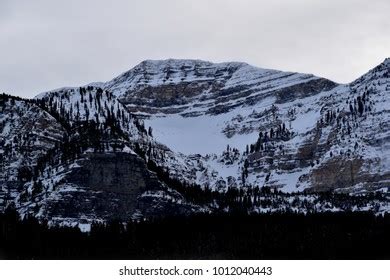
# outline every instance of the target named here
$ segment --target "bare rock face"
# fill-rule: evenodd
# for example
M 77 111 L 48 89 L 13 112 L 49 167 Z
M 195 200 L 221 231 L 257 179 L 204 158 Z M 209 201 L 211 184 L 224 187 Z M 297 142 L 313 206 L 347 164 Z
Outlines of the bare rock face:
M 49 204 L 47 215 L 57 217 L 66 217 L 69 219 L 95 218 L 102 219 L 117 219 L 125 221 L 130 219 L 137 212 L 145 214 L 150 213 L 157 215 L 165 214 L 164 207 L 170 208 L 171 213 L 176 208 L 176 212 L 180 212 L 177 205 L 171 201 L 164 199 L 163 194 L 169 195 L 167 190 L 152 172 L 148 171 L 144 161 L 134 154 L 116 152 L 118 153 L 91 153 L 84 156 L 78 163 L 79 167 L 73 168 L 69 174 L 67 174 L 62 182 L 57 188 L 58 193 L 62 198 L 54 200 Z M 154 198 L 161 201 L 160 206 L 158 203 L 152 204 L 153 200 L 148 200 L 146 193 L 155 194 Z M 164 208 L 152 212 L 154 207 Z
M 308 190 L 325 191 L 340 188 L 344 188 L 353 186 L 363 179 L 359 174 L 364 160 L 358 159 L 345 160 L 344 158 L 339 157 L 328 161 L 322 165 L 318 168 L 313 170 L 311 176 L 312 187 Z
M 146 86 L 137 90 L 137 94 L 130 93 L 122 98 L 122 100 L 125 104 L 138 105 L 141 107 L 147 103 L 149 106 L 154 107 L 159 110 L 163 112 L 169 112 L 168 108 L 162 108 L 165 107 L 180 105 L 186 105 L 189 99 L 199 96 L 203 91 L 209 88 L 209 83 L 200 83 L 182 82 L 174 86 L 171 84 L 161 85 L 157 87 L 150 86 Z M 180 111 L 178 110 L 171 110 L 172 113 Z M 131 110 L 134 110 L 133 105 Z
M 161 185 L 154 174 L 150 172 L 148 172 L 144 161 L 136 155 L 125 153 L 117 152 L 115 153 L 95 153 L 87 154 L 85 160 L 81 160 L 82 166 L 79 168 L 74 169 L 70 175 L 69 183 L 73 183 L 93 191 L 100 191 L 109 192 L 134 196 L 146 190 L 154 190 L 159 189 Z
M 368 163 L 362 159 L 355 158 L 350 160 L 340 157 L 336 157 L 322 165 L 318 168 L 313 170 L 310 178 L 312 185 L 306 191 L 320 191 L 337 190 L 341 192 L 348 192 L 355 186 L 359 186 L 366 191 L 374 191 L 381 188 L 386 188 L 390 179 L 390 172 L 383 174 L 373 174 L 368 171 L 370 170 L 364 170 L 364 165 Z

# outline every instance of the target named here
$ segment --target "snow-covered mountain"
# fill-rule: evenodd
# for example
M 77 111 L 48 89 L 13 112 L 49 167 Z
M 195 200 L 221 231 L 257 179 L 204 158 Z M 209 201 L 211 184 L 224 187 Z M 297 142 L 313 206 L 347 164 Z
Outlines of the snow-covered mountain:
M 95 87 L 90 86 L 78 88 L 66 88 L 46 93 L 33 100 L 24 100 L 5 95 L 1 95 L 1 116 L 0 120 L 1 136 L 1 169 L 0 210 L 13 204 L 23 216 L 32 215 L 41 219 L 47 219 L 54 224 L 80 224 L 87 228 L 94 221 L 108 220 L 113 218 L 124 219 L 146 217 L 170 213 L 183 214 L 198 211 L 199 207 L 186 202 L 181 194 L 170 188 L 151 171 L 141 153 L 152 142 L 142 122 L 136 119 L 111 93 Z
M 310 190 L 370 191 L 389 187 L 390 180 L 389 147 L 388 112 L 386 108 L 389 103 L 389 59 L 351 84 L 341 85 L 312 75 L 277 71 L 257 68 L 244 63 L 213 63 L 195 60 L 169 60 L 160 61 L 146 61 L 102 86 L 111 91 L 133 112 L 144 119 L 146 126 L 152 127 L 154 138 L 176 152 L 187 155 L 187 166 L 197 174 L 187 177 L 196 183 L 228 188 L 230 183 L 242 186 L 245 161 L 245 184 L 276 187 L 288 192 Z M 362 112 L 358 112 L 359 103 L 364 107 Z M 351 112 L 350 103 L 355 110 Z
M 372 210 L 381 213 L 389 210 L 390 163 L 389 101 L 390 83 L 390 58 L 352 83 L 343 85 L 312 75 L 257 68 L 244 63 L 214 63 L 197 60 L 170 60 L 146 61 L 106 83 L 94 83 L 78 88 L 64 88 L 43 93 L 32 100 L 25 100 L 6 95 L 0 97 L 0 137 L 1 175 L 0 206 L 14 205 L 23 214 L 31 214 L 54 223 L 89 224 L 93 221 L 114 218 L 124 219 L 173 214 L 185 214 L 202 211 L 226 211 L 239 207 L 255 212 L 284 210 L 307 211 Z M 322 196 L 321 192 L 334 191 L 332 196 Z M 353 195 L 352 202 L 344 194 Z
M 253 105 L 268 98 L 280 103 L 301 97 L 315 94 L 325 89 L 333 88 L 336 84 L 328 80 L 305 74 L 286 72 L 257 68 L 244 63 L 231 62 L 214 64 L 210 62 L 195 60 L 175 60 L 171 59 L 160 61 L 144 61 L 129 71 L 102 85 L 106 89 L 113 92 L 117 96 L 131 109 L 137 112 L 143 112 L 151 114 L 164 113 L 168 114 L 179 113 L 183 116 L 215 115 L 225 112 L 242 105 Z

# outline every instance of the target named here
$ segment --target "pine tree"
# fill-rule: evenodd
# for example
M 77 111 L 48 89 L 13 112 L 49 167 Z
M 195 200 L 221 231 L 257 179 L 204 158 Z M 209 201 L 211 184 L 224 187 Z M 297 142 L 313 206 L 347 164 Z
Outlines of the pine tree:
M 354 113 L 354 109 L 351 103 L 349 105 L 350 111 L 353 115 Z
M 360 96 L 358 96 L 357 99 L 358 109 L 358 113 L 359 111 L 360 117 L 362 115 L 364 110 L 364 106 Z

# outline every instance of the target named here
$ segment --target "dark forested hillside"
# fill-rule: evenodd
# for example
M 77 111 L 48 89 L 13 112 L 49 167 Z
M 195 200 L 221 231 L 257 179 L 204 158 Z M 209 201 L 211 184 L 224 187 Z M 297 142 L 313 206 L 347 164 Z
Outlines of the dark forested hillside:
M 376 216 L 369 213 L 329 213 L 307 214 L 280 213 L 256 215 L 196 215 L 191 217 L 161 218 L 143 222 L 130 222 L 125 225 L 115 221 L 104 224 L 93 223 L 90 233 L 82 233 L 78 228 L 62 227 L 48 228 L 45 223 L 39 223 L 35 218 L 27 218 L 20 220 L 16 212 L 9 209 L 5 214 L 0 214 L 0 257 L 10 259 L 187 259 L 386 259 L 390 258 L 388 238 L 390 231 L 390 215 Z

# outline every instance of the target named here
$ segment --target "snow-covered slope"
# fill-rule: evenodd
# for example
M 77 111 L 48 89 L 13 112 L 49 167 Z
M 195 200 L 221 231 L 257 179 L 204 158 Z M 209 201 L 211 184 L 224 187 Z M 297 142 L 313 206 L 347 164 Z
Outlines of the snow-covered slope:
M 59 123 L 51 115 L 44 111 L 34 104 L 17 99 L 4 96 L 0 116 L 0 157 L 1 161 L 0 184 L 0 208 L 4 207 L 5 200 L 13 201 L 20 191 L 20 186 L 19 181 L 26 182 L 33 176 L 33 167 L 37 165 L 40 156 L 55 146 L 62 138 L 65 131 Z
M 387 109 L 389 80 L 389 59 L 350 85 L 338 85 L 328 80 L 310 75 L 257 68 L 244 63 L 213 63 L 196 60 L 171 60 L 145 61 L 129 71 L 104 84 L 104 88 L 113 92 L 135 114 L 145 119 L 146 126 L 152 127 L 154 138 L 174 151 L 184 164 L 188 181 L 220 188 L 237 185 L 268 186 L 280 188 L 285 191 L 320 190 L 337 189 L 344 190 L 374 190 L 388 187 L 388 171 L 390 167 L 387 157 L 383 156 L 389 153 L 387 120 L 389 116 Z M 349 102 L 357 102 L 357 97 L 365 93 L 370 96 L 363 113 L 350 113 Z M 236 154 L 234 162 L 223 160 L 234 149 Z M 275 135 L 283 129 L 283 135 L 270 137 L 271 129 Z M 242 176 L 246 161 L 246 177 Z
M 124 220 L 159 215 L 170 212 L 186 214 L 198 211 L 199 206 L 189 204 L 182 195 L 170 188 L 148 169 L 147 163 L 139 154 L 139 150 L 144 150 L 152 141 L 141 121 L 137 120 L 112 94 L 99 88 L 90 86 L 78 88 L 66 88 L 42 94 L 34 100 L 25 100 L 5 95 L 0 95 L 0 156 L 1 160 L 0 181 L 0 211 L 12 205 L 24 216 L 30 215 L 47 220 L 52 224 L 89 225 L 94 221 L 109 220 L 115 218 Z
M 118 99 L 114 97 L 112 93 L 98 87 L 90 86 L 85 87 L 75 88 L 65 88 L 40 94 L 36 98 L 42 105 L 47 107 L 50 112 L 55 113 L 66 121 L 67 124 L 71 126 L 81 122 L 93 121 L 97 123 L 104 124 L 111 121 L 116 121 L 118 126 L 124 131 L 128 132 L 128 136 L 133 140 L 138 140 L 143 139 L 143 134 L 137 126 L 139 123 L 123 105 Z
M 165 113 L 179 113 L 183 116 L 210 115 L 228 111 L 233 108 L 245 104 L 252 104 L 269 97 L 281 102 L 285 100 L 295 99 L 301 96 L 312 95 L 324 89 L 328 89 L 336 86 L 333 82 L 312 75 L 257 68 L 244 63 L 233 62 L 216 64 L 198 60 L 178 60 L 171 59 L 160 61 L 154 61 L 148 60 L 141 63 L 129 71 L 104 84 L 104 88 L 111 91 L 123 101 L 131 109 L 140 112 L 156 114 L 160 112 Z M 291 88 L 296 88 L 291 92 Z

